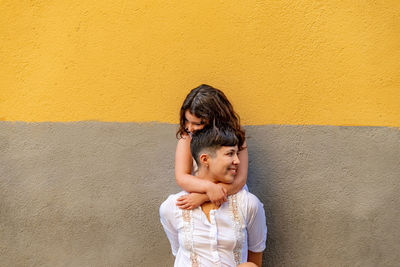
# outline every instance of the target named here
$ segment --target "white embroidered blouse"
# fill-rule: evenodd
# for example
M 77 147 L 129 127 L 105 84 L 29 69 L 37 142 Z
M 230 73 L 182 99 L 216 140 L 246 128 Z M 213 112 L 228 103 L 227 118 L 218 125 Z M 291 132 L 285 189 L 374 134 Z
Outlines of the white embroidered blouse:
M 172 252 L 175 257 L 175 267 L 200 266 L 234 266 L 247 261 L 248 250 L 255 252 L 262 252 L 265 248 L 267 229 L 263 205 L 257 197 L 243 189 L 234 195 L 228 197 L 228 201 L 221 205 L 218 210 L 210 210 L 210 223 L 200 207 L 192 210 L 181 210 L 176 205 L 176 199 L 187 193 L 183 191 L 177 194 L 171 195 L 161 204 L 160 211 L 161 222 L 171 245 Z

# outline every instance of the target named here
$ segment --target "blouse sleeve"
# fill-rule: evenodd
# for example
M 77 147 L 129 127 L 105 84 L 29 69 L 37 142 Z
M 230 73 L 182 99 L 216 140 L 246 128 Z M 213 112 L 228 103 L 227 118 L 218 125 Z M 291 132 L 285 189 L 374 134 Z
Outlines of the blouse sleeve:
M 179 246 L 178 231 L 176 227 L 177 226 L 175 215 L 175 202 L 172 197 L 171 195 L 167 200 L 162 203 L 160 207 L 160 220 L 166 234 L 170 243 L 172 252 L 173 255 L 176 256 Z
M 265 214 L 264 210 L 263 205 L 256 196 L 248 192 L 247 203 L 247 223 L 248 245 L 248 249 L 253 252 L 261 252 L 266 248 L 267 228 Z

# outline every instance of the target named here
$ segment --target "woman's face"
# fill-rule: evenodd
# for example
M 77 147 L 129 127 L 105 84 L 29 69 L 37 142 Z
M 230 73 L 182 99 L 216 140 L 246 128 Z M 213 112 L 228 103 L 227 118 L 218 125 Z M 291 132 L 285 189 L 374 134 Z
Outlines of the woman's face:
M 197 131 L 203 129 L 207 122 L 203 119 L 199 118 L 193 114 L 188 110 L 186 110 L 185 113 L 185 127 L 186 131 L 190 134 L 192 134 Z
M 237 173 L 238 168 L 240 161 L 238 157 L 238 146 L 223 146 L 216 150 L 214 154 L 209 156 L 208 161 L 208 165 L 207 170 L 210 177 L 214 178 L 215 182 L 232 183 Z

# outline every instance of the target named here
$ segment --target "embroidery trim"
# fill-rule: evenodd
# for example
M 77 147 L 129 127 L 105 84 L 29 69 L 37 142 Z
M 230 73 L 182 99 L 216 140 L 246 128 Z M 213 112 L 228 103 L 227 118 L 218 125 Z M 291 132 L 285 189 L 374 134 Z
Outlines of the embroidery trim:
M 232 219 L 234 223 L 234 233 L 236 241 L 235 248 L 234 246 L 233 254 L 236 265 L 238 265 L 241 263 L 242 253 L 242 246 L 244 239 L 244 234 L 242 230 L 243 226 L 243 219 L 241 215 L 238 207 L 237 194 L 230 196 L 229 197 L 229 205 L 231 212 Z
M 189 251 L 190 255 L 190 259 L 192 266 L 193 267 L 199 267 L 199 261 L 198 256 L 194 251 L 193 233 L 194 225 L 192 215 L 192 210 L 184 210 L 182 211 L 182 215 L 184 230 L 184 247 Z

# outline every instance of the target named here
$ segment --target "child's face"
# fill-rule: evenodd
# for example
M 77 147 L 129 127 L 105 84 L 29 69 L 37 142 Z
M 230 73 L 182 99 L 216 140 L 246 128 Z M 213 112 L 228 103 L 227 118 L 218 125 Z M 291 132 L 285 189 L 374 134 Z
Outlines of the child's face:
M 223 146 L 215 151 L 215 155 L 209 157 L 208 167 L 209 175 L 216 179 L 216 181 L 226 183 L 232 183 L 237 173 L 239 163 L 240 163 L 238 156 L 238 146 Z
M 190 110 L 186 110 L 185 113 L 185 128 L 188 133 L 192 134 L 197 131 L 203 129 L 207 122 L 203 119 L 199 118 L 193 114 L 188 111 Z

